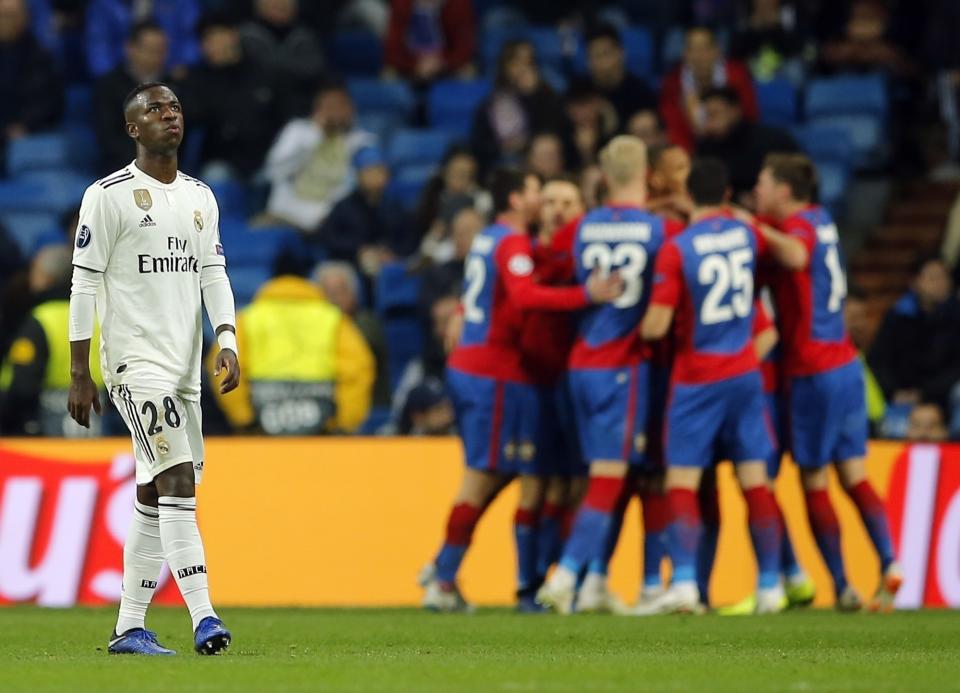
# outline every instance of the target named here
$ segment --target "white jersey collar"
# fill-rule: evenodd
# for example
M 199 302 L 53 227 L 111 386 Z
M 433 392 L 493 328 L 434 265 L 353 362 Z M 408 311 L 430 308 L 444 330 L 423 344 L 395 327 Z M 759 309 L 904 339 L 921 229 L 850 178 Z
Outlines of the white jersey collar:
M 135 159 L 128 168 L 133 173 L 137 180 L 158 189 L 165 190 L 174 190 L 180 185 L 183 175 L 178 169 L 176 179 L 171 183 L 164 183 L 141 170 L 137 165 Z

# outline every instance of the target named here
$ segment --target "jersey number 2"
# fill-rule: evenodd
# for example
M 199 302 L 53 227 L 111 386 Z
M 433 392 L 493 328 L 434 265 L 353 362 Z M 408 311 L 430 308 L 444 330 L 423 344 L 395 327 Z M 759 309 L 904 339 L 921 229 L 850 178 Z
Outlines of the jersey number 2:
M 754 285 L 752 271 L 749 265 L 753 258 L 753 251 L 749 248 L 742 248 L 725 255 L 715 254 L 709 255 L 702 260 L 698 272 L 698 280 L 701 285 L 710 287 L 701 309 L 700 319 L 702 324 L 711 325 L 729 321 L 736 317 L 743 318 L 749 316 L 752 306 Z M 728 305 L 722 302 L 732 287 L 733 291 Z
M 588 270 L 598 269 L 605 277 L 614 269 L 619 272 L 621 278 L 624 282 L 624 291 L 612 304 L 615 308 L 625 309 L 635 306 L 641 299 L 643 287 L 642 276 L 648 261 L 648 254 L 642 245 L 631 243 L 620 243 L 612 247 L 604 243 L 591 243 L 584 248 L 582 255 L 582 265 Z
M 482 323 L 485 318 L 485 312 L 476 302 L 483 289 L 486 277 L 486 264 L 482 258 L 475 256 L 470 256 L 467 261 L 465 269 L 465 280 L 467 285 L 463 295 L 464 318 L 467 322 L 476 323 Z

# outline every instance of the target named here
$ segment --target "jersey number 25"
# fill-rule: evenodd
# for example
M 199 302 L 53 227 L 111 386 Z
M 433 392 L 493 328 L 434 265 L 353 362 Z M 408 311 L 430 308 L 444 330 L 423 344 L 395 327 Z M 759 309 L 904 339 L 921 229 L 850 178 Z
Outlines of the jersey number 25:
M 712 254 L 703 258 L 698 269 L 698 280 L 701 286 L 710 287 L 701 307 L 700 320 L 702 324 L 709 325 L 727 322 L 735 317 L 744 318 L 749 315 L 752 307 L 754 284 L 751 263 L 754 256 L 751 248 L 741 248 L 726 254 Z M 732 288 L 729 303 L 723 302 Z

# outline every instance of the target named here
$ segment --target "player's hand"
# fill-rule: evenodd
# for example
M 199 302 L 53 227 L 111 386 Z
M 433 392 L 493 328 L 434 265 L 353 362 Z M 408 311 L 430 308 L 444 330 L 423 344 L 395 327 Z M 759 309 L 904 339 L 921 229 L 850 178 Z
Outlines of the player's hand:
M 595 269 L 588 278 L 586 285 L 586 289 L 590 298 L 593 303 L 608 303 L 615 300 L 623 293 L 624 287 L 624 282 L 620 275 L 617 271 L 611 273 L 607 276 L 603 276 L 598 269 Z
M 67 407 L 71 417 L 80 425 L 86 428 L 90 428 L 90 412 L 91 406 L 97 415 L 101 415 L 102 411 L 97 387 L 89 373 L 79 376 L 74 376 L 71 380 L 68 396 L 68 402 Z
M 230 392 L 237 388 L 240 382 L 240 369 L 237 354 L 231 349 L 221 349 L 216 358 L 214 375 L 218 376 L 225 371 L 225 376 L 220 385 L 219 391 L 222 395 Z
M 752 225 L 756 223 L 756 216 L 744 208 L 736 205 L 730 205 L 729 209 L 734 218 L 744 223 Z

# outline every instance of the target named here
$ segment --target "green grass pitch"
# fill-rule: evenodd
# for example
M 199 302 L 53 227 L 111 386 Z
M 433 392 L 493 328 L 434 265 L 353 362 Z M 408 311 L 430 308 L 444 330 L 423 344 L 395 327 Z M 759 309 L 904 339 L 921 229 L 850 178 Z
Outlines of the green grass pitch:
M 193 654 L 187 615 L 183 609 L 154 609 L 147 620 L 163 642 L 181 653 L 172 659 L 107 656 L 104 643 L 114 623 L 114 609 L 45 610 L 31 607 L 0 608 L 0 691 L 165 691 L 446 691 L 635 690 L 922 691 L 960 690 L 960 616 L 950 611 L 847 615 L 818 611 L 759 617 L 662 617 L 652 618 L 519 616 L 505 610 L 481 610 L 473 615 L 438 615 L 409 610 L 280 610 L 224 609 L 220 613 L 234 634 L 234 644 L 226 656 L 204 659 Z

